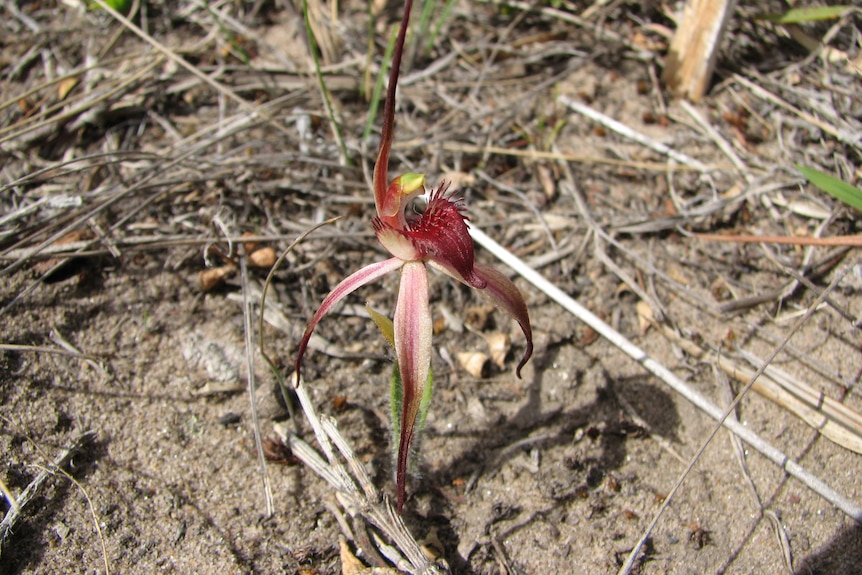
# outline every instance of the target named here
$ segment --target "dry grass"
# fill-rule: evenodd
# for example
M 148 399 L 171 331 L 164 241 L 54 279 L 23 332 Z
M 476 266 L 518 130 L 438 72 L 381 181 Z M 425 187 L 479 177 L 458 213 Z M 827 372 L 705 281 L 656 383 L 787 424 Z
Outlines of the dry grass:
M 344 139 L 345 158 L 320 95 L 297 6 L 265 3 L 139 3 L 126 23 L 102 10 L 85 12 L 67 3 L 17 5 L 7 0 L 0 30 L 0 263 L 0 345 L 0 478 L 16 496 L 37 479 L 45 490 L 43 507 L 23 513 L 3 549 L 4 573 L 102 569 L 103 555 L 90 519 L 60 478 L 36 473 L 43 452 L 57 452 L 91 429 L 100 435 L 82 462 L 63 466 L 86 489 L 103 530 L 110 572 L 173 567 L 176 572 L 338 572 L 338 534 L 369 547 L 375 536 L 356 518 L 385 511 L 348 508 L 340 523 L 320 518 L 340 509 L 326 486 L 297 471 L 270 467 L 275 515 L 267 520 L 248 417 L 240 425 L 217 423 L 222 416 L 248 411 L 241 390 L 253 373 L 267 390 L 274 379 L 258 358 L 243 359 L 241 291 L 257 303 L 264 276 L 252 269 L 208 293 L 195 286 L 201 269 L 241 262 L 243 236 L 282 252 L 298 234 L 333 216 L 349 215 L 298 244 L 274 279 L 265 317 L 267 345 L 279 367 L 292 363 L 293 338 L 333 283 L 379 253 L 370 230 L 369 172 L 377 140 L 360 141 L 368 110 L 366 78 L 376 76 L 399 6 L 380 8 L 369 59 L 368 12 L 361 3 L 310 3 L 324 77 Z M 752 21 L 753 6 L 740 7 L 711 92 L 698 107 L 667 100 L 658 81 L 673 15 L 639 4 L 562 2 L 553 6 L 506 2 L 455 3 L 427 51 L 417 48 L 400 84 L 393 172 L 417 171 L 454 182 L 466 199 L 473 224 L 723 410 L 760 369 L 754 390 L 775 403 L 747 394 L 730 414 L 851 504 L 862 501 L 860 281 L 858 241 L 859 215 L 805 183 L 791 166 L 808 165 L 859 185 L 862 132 L 860 14 L 789 28 Z M 413 485 L 406 526 L 459 573 L 614 572 L 634 548 L 671 488 L 714 424 L 579 322 L 569 321 L 543 292 L 521 282 L 532 311 L 538 349 L 523 385 L 507 369 L 477 382 L 446 359 L 483 341 L 445 320 L 435 342 L 438 391 L 423 452 L 425 476 Z M 714 440 L 637 557 L 640 572 L 763 572 L 850 571 L 862 562 L 858 525 L 759 455 Z M 339 319 L 323 323 L 307 375 L 311 405 L 334 414 L 354 451 L 342 450 L 348 464 L 365 463 L 376 490 L 388 492 L 383 386 L 387 351 L 357 306 L 347 305 Z M 433 285 L 434 308 L 446 318 L 472 306 L 466 293 L 440 279 Z M 287 415 L 261 393 L 260 429 L 266 436 Z M 794 243 L 713 243 L 714 235 L 802 238 Z M 391 285 L 368 294 L 382 308 L 392 304 Z M 507 331 L 500 317 L 483 329 Z

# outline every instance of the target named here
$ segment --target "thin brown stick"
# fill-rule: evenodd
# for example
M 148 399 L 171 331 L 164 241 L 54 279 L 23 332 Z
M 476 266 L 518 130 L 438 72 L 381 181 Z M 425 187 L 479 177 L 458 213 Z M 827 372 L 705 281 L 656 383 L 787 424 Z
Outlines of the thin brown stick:
M 770 243 L 790 245 L 856 247 L 862 247 L 862 235 L 838 236 L 827 238 L 792 236 L 779 236 L 767 235 L 763 236 L 753 235 L 738 235 L 704 234 L 698 233 L 693 236 L 706 241 L 732 242 L 735 243 Z

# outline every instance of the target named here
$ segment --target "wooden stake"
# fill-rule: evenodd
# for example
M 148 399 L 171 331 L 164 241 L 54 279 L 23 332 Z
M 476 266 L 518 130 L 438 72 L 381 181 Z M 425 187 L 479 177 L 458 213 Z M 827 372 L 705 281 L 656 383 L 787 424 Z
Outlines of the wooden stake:
M 662 78 L 669 91 L 676 96 L 698 102 L 708 89 L 713 71 L 717 54 L 728 22 L 734 10 L 736 0 L 688 0 L 668 53 Z

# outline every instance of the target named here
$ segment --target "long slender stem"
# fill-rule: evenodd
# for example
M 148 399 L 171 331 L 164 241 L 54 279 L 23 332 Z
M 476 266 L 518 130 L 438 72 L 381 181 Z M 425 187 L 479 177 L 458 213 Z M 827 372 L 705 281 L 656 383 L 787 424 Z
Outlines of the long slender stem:
M 368 116 L 362 139 L 365 140 L 370 136 L 376 117 L 379 106 L 380 95 L 382 91 L 384 82 L 384 75 L 388 69 L 388 63 L 392 57 L 395 45 L 397 35 L 397 31 L 393 30 L 388 42 L 381 65 L 381 69 L 372 91 L 370 98 L 370 102 Z

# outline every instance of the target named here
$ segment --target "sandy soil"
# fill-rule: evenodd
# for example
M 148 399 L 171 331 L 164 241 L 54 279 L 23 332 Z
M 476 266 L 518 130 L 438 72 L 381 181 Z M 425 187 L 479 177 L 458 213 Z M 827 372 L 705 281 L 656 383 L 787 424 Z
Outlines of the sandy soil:
M 267 517 L 249 407 L 240 279 L 204 293 L 197 283 L 207 245 L 230 251 L 224 234 L 259 233 L 279 252 L 312 223 L 347 214 L 301 244 L 277 273 L 270 297 L 278 307 L 264 331 L 269 352 L 287 375 L 299 334 L 320 300 L 345 274 L 384 257 L 369 228 L 373 205 L 361 167 L 343 167 L 314 81 L 299 17 L 292 9 L 238 2 L 213 7 L 148 3 L 145 22 L 150 33 L 273 119 L 230 125 L 249 114 L 172 62 L 155 62 L 155 51 L 102 12 L 81 13 L 61 2 L 23 4 L 21 17 L 5 11 L 2 35 L 2 118 L 2 217 L 3 276 L 0 285 L 2 343 L 59 348 L 59 338 L 93 359 L 28 350 L 0 350 L 0 479 L 18 496 L 60 452 L 88 430 L 96 433 L 58 474 L 51 475 L 11 532 L 0 556 L 0 573 L 339 573 L 337 502 L 328 486 L 299 464 L 269 463 L 276 512 Z M 843 143 L 732 79 L 737 72 L 773 91 L 793 80 L 796 91 L 779 92 L 800 107 L 820 95 L 852 126 L 862 122 L 858 77 L 839 64 L 824 65 L 771 25 L 750 23 L 751 7 L 739 13 L 712 92 L 696 108 L 734 149 L 744 166 L 734 170 L 725 154 L 656 83 L 670 22 L 658 7 L 613 2 L 579 27 L 546 11 L 459 2 L 427 52 L 405 68 L 392 173 L 423 171 L 431 180 L 452 179 L 464 195 L 472 221 L 713 401 L 726 406 L 729 381 L 715 369 L 716 354 L 697 359 L 642 321 L 642 299 L 624 280 L 632 277 L 682 339 L 744 363 L 740 349 L 765 359 L 830 282 L 838 284 L 772 365 L 855 411 L 862 411 L 857 385 L 862 371 L 862 277 L 858 250 L 713 243 L 685 236 L 690 231 L 833 236 L 860 232 L 858 214 L 803 182 L 791 168 L 797 161 L 850 178 L 859 171 L 860 146 Z M 520 278 L 535 330 L 536 350 L 519 381 L 513 371 L 525 343 L 517 327 L 466 288 L 432 275 L 436 391 L 403 519 L 417 538 L 436 547 L 456 574 L 615 573 L 712 427 L 711 419 Z M 727 432 L 718 432 L 651 535 L 637 573 L 862 573 L 862 527 L 760 455 L 746 448 L 744 473 Z M 304 376 L 320 411 L 333 415 L 381 490 L 393 493 L 387 382 L 392 354 L 361 306 L 367 298 L 378 310 L 393 310 L 396 276 L 360 292 L 318 328 L 325 342 L 309 354 Z M 862 503 L 862 459 L 761 395 L 748 393 L 736 413 L 744 424 L 853 502 Z M 367 48 L 367 15 L 361 3 L 345 2 L 322 53 L 348 148 L 357 165 L 371 163 L 377 141 L 360 139 L 368 108 L 361 95 Z M 560 94 L 576 99 L 713 167 L 708 175 L 686 170 L 563 107 Z M 42 282 L 53 261 L 33 256 L 16 265 L 14 251 L 37 245 L 71 222 L 80 217 L 76 241 L 104 238 Z M 272 375 L 261 359 L 255 360 L 261 433 L 271 439 L 275 422 L 291 422 Z M 482 334 L 508 333 L 513 345 L 504 364 L 474 378 L 453 359 L 462 351 L 488 352 Z M 807 285 L 731 312 L 720 306 L 780 288 L 816 262 L 825 262 Z M 49 128 L 11 137 L 6 129 L 55 104 L 70 115 L 47 114 Z M 839 24 L 832 45 L 858 58 L 859 16 Z M 393 6 L 375 29 L 374 77 L 399 7 Z M 61 96 L 56 78 L 85 66 L 88 58 L 100 66 Z M 64 100 L 129 82 L 83 112 Z M 619 244 L 596 243 L 573 188 L 594 221 Z M 804 25 L 806 33 L 820 39 L 834 22 Z M 266 271 L 251 270 L 248 284 L 258 294 Z M 620 36 L 596 41 L 596 24 Z M 577 14 L 589 5 L 562 3 L 566 13 Z

